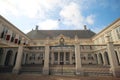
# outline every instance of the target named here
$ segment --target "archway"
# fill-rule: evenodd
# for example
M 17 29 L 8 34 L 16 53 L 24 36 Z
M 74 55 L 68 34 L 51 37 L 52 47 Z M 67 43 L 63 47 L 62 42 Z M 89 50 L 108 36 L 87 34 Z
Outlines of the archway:
M 10 64 L 13 52 L 12 50 L 9 50 L 7 53 L 5 61 L 5 66 L 10 66 Z
M 109 56 L 108 58 L 108 53 L 106 51 L 104 54 L 107 64 L 110 65 Z
M 97 65 L 98 63 L 98 59 L 97 54 L 94 54 L 96 62 Z
M 115 51 L 116 59 L 117 59 L 117 63 L 120 64 L 118 55 L 117 51 Z
M 0 63 L 1 63 L 3 52 L 3 48 L 0 48 Z
M 101 53 L 99 53 L 100 63 L 103 64 L 103 58 Z

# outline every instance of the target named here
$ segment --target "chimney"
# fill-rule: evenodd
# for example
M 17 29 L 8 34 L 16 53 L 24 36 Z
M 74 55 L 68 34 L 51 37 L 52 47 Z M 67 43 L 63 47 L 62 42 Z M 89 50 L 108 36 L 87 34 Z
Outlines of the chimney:
M 37 25 L 36 25 L 36 29 L 37 31 L 39 26 Z
M 84 30 L 87 30 L 87 26 L 85 24 L 84 26 Z

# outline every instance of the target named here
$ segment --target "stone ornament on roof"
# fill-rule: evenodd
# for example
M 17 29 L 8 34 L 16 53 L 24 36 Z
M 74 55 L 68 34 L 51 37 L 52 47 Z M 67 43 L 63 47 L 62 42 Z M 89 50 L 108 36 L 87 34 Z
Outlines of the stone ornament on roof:
M 64 46 L 64 43 L 65 41 L 63 37 L 61 37 L 59 41 L 61 46 Z

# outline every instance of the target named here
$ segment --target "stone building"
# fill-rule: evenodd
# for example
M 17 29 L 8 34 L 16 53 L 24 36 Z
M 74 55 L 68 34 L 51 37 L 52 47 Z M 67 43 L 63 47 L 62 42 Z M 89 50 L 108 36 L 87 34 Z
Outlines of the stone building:
M 21 73 L 35 73 L 49 75 L 70 75 L 91 76 L 113 76 L 120 77 L 120 18 L 115 21 L 100 32 L 96 34 L 92 31 L 87 29 L 86 25 L 84 26 L 84 30 L 38 30 L 38 26 L 36 26 L 36 29 L 29 32 L 29 33 L 25 34 L 4 18 L 4 17 L 0 16 L 0 72 Z

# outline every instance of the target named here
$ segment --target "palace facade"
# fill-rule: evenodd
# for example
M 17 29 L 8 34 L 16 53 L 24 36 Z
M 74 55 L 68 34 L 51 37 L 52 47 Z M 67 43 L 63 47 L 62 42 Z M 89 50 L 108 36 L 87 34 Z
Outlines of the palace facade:
M 100 32 L 96 34 L 92 31 L 87 29 L 85 25 L 83 30 L 38 30 L 38 26 L 37 25 L 35 30 L 31 30 L 30 32 L 26 34 L 21 31 L 15 26 L 7 20 L 4 17 L 0 16 L 0 73 L 8 72 L 11 73 L 35 73 L 49 75 L 70 75 L 91 76 L 111 76 L 120 77 L 120 18 L 115 21 Z

